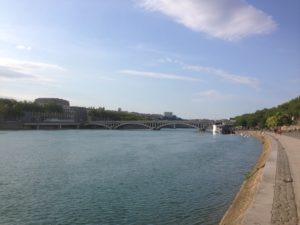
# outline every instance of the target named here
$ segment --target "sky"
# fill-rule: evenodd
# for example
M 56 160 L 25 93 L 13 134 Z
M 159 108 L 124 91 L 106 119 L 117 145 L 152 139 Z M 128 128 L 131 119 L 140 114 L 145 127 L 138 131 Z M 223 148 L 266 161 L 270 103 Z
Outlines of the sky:
M 262 109 L 275 106 L 300 95 L 300 0 L 275 1 L 265 0 L 107 0 L 44 0 L 0 0 L 0 97 L 31 101 L 39 97 L 53 97 L 67 99 L 72 106 L 102 107 L 116 111 L 119 107 L 124 111 L 161 114 L 169 110 L 179 117 L 190 119 L 201 118 L 217 119 L 228 118 Z

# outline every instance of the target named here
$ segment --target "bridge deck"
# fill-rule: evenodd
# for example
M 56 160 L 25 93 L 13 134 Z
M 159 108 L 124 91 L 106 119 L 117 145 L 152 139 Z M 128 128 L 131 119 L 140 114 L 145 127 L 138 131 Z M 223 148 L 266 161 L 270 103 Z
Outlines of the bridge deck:
M 183 125 L 200 129 L 206 129 L 213 124 L 213 121 L 205 120 L 158 120 L 152 121 L 154 120 L 151 120 L 147 121 L 89 121 L 84 123 L 68 122 L 61 121 L 49 122 L 36 122 L 24 123 L 23 125 L 26 127 L 51 127 L 56 126 L 60 128 L 70 126 L 76 126 L 77 128 L 81 127 L 98 126 L 103 127 L 109 129 L 117 129 L 127 125 L 138 125 L 143 126 L 146 128 L 151 129 L 158 130 L 165 127 L 172 126 L 176 127 L 176 125 Z

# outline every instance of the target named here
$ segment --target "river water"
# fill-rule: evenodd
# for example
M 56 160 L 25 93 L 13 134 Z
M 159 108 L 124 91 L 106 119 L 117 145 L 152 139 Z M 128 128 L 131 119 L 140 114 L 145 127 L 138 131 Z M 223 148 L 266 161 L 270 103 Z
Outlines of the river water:
M 0 131 L 0 224 L 104 224 L 126 225 L 131 224 L 195 224 L 216 225 L 229 205 L 244 179 L 246 173 L 255 163 L 260 153 L 261 148 L 260 144 L 256 139 L 237 136 L 225 135 L 214 136 L 208 133 L 202 133 L 192 129 L 164 129 L 159 131 L 137 130 L 74 130 L 30 131 Z

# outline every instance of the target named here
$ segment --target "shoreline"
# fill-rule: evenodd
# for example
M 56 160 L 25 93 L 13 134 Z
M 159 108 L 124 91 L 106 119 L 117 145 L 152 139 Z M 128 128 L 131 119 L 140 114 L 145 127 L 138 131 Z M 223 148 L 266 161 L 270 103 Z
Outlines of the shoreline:
M 235 196 L 231 204 L 227 210 L 218 225 L 241 225 L 245 216 L 247 211 L 253 203 L 258 190 L 259 185 L 261 182 L 263 174 L 263 169 L 266 163 L 270 152 L 271 146 L 271 141 L 265 133 L 257 131 L 246 131 L 247 134 L 256 138 L 261 141 L 262 145 L 261 153 L 255 164 L 246 177 L 239 190 Z

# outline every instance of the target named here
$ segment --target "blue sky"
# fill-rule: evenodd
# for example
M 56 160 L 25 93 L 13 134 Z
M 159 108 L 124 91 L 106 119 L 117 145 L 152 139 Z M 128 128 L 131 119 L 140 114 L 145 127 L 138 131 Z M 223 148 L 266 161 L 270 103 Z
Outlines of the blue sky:
M 226 118 L 279 104 L 300 95 L 300 2 L 296 0 L 277 1 L 261 0 L 141 0 L 53 0 L 49 1 L 27 0 L 0 0 L 0 97 L 7 97 L 22 100 L 32 100 L 38 97 L 57 97 L 69 100 L 72 105 L 103 107 L 116 110 L 120 106 L 123 110 L 150 113 L 160 113 L 171 111 L 182 118 Z

